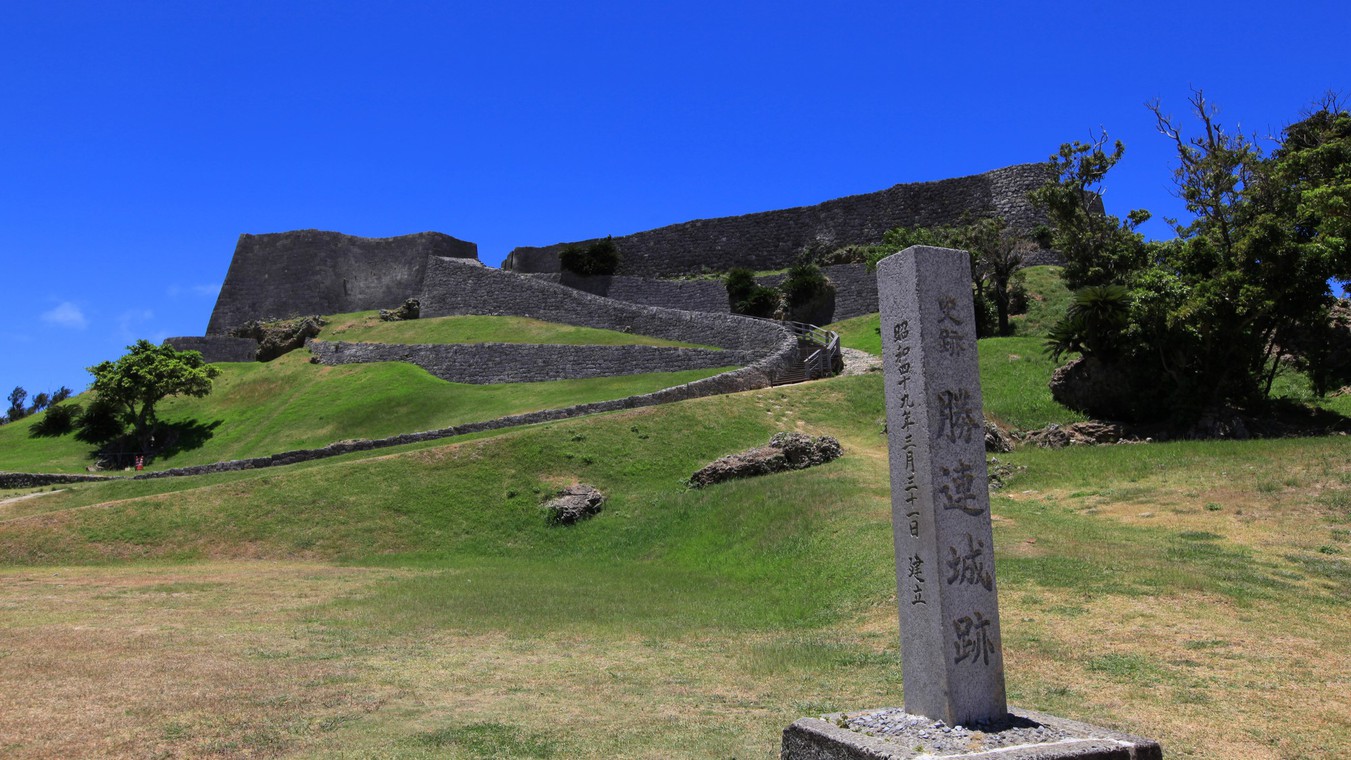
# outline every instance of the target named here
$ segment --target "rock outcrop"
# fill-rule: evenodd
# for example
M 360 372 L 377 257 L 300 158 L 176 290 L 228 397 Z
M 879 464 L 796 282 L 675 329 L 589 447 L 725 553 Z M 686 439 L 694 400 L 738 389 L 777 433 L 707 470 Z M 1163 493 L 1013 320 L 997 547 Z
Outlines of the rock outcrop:
M 843 454 L 842 448 L 835 438 L 828 436 L 813 437 L 794 432 L 781 432 L 773 435 L 768 445 L 718 459 L 695 473 L 689 480 L 690 487 L 699 488 L 733 479 L 757 476 L 787 470 L 802 469 L 832 461 Z

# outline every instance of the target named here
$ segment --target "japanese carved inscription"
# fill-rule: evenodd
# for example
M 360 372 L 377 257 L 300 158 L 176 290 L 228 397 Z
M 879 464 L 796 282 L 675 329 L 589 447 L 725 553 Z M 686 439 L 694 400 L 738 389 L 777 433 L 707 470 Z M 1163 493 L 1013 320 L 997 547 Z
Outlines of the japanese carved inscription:
M 956 724 L 1003 718 L 1007 714 L 997 601 L 969 259 L 965 252 L 913 246 L 880 262 L 877 268 L 885 361 L 886 400 L 903 669 L 905 711 Z

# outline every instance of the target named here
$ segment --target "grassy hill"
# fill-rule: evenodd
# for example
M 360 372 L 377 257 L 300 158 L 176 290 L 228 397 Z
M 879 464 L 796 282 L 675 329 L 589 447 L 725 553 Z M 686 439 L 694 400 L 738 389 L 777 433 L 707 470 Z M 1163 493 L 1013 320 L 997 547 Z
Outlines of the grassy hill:
M 323 340 L 404 344 L 429 343 L 484 343 L 488 342 L 577 345 L 645 345 L 713 348 L 629 333 L 553 323 L 525 317 L 462 315 L 403 321 L 381 322 L 377 310 L 332 316 L 319 335 Z
M 170 398 L 158 409 L 164 422 L 182 427 L 181 443 L 155 460 L 150 469 L 175 467 L 263 455 L 292 449 L 318 447 L 337 440 L 380 437 L 649 392 L 714 375 L 729 368 L 522 384 L 474 385 L 444 382 L 416 366 L 400 363 L 323 366 L 309 364 L 309 352 L 299 350 L 268 363 L 225 363 L 210 395 L 202 399 Z M 533 342 L 612 345 L 628 344 L 678 345 L 644 336 L 508 317 L 454 317 L 381 324 L 372 312 L 335 316 L 321 337 L 334 339 L 403 342 Z M 35 439 L 29 435 L 38 415 L 0 427 L 0 471 L 81 472 L 91 461 L 92 447 L 69 436 Z
M 0 506 L 0 628 L 16 666 L 0 670 L 0 691 L 14 695 L 54 645 L 67 657 L 135 656 L 115 634 L 123 624 L 150 625 L 135 644 L 159 657 L 135 677 L 165 695 L 112 719 L 140 752 L 486 758 L 492 745 L 523 757 L 767 755 L 784 725 L 804 713 L 896 703 L 899 680 L 880 376 L 865 375 L 562 422 L 376 457 L 350 457 L 267 471 L 170 480 L 92 484 Z M 1343 438 L 1018 451 L 1000 459 L 1022 470 L 993 498 L 1010 692 L 1017 704 L 1134 729 L 1161 739 L 1178 757 L 1301 756 L 1348 741 L 1347 651 L 1330 644 L 1351 634 L 1351 469 Z M 681 481 L 707 460 L 756 444 L 780 428 L 838 435 L 848 454 L 828 466 L 691 491 Z M 549 528 L 538 505 L 554 489 L 577 480 L 595 484 L 611 496 L 600 517 L 572 528 Z M 126 667 L 112 662 L 74 679 L 86 686 L 74 703 L 116 697 Z M 180 704 L 180 660 L 224 675 Z M 15 735 L 56 742 L 42 726 L 25 721 Z M 99 750 L 98 731 L 70 749 Z M 1315 702 L 1305 696 L 1313 682 L 1328 684 Z M 1297 709 L 1303 717 L 1297 729 L 1281 717 Z M 13 744 L 20 758 L 39 744 Z
M 536 757 L 760 757 L 776 755 L 781 728 L 802 715 L 901 703 L 881 376 L 875 373 L 698 400 L 260 471 L 187 478 L 78 485 L 0 504 L 0 755 L 14 756 Z M 1220 441 L 1020 451 L 998 457 L 1011 479 L 992 499 L 1009 696 L 1021 706 L 1118 727 L 1160 739 L 1171 757 L 1313 757 L 1351 742 L 1351 551 L 1351 459 L 1340 437 L 1262 441 Z M 762 443 L 778 429 L 837 435 L 847 454 L 826 466 L 689 491 L 683 480 L 710 459 Z M 989 411 L 1031 425 L 1045 418 L 1045 365 L 1033 336 L 982 342 L 982 374 Z M 552 492 L 577 480 L 596 485 L 610 496 L 601 515 L 571 528 L 549 527 L 539 505 Z M 868 337 L 867 319 L 850 326 L 855 340 Z

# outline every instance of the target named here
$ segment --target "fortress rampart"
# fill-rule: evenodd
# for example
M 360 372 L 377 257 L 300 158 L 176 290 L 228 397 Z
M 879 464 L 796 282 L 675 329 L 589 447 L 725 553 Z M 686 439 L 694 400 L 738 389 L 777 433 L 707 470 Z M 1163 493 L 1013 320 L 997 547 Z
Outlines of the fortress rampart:
M 671 340 L 763 354 L 775 350 L 788 333 L 775 323 L 729 314 L 704 313 L 639 305 L 597 296 L 540 279 L 466 263 L 452 259 L 434 258 L 428 263 L 420 298 L 423 318 L 464 314 L 523 316 L 546 321 L 634 333 Z
M 1044 219 L 1028 200 L 1026 194 L 1051 178 L 1046 164 L 1023 164 L 970 176 L 931 182 L 900 184 L 878 192 L 843 197 L 815 205 L 720 218 L 696 220 L 614 238 L 622 256 L 617 274 L 649 277 L 698 273 L 706 269 L 724 271 L 736 266 L 760 270 L 787 268 L 802 248 L 819 242 L 831 246 L 878 243 L 886 230 L 899 226 L 933 226 L 957 223 L 966 214 L 996 214 L 1004 217 L 1013 229 L 1029 232 Z M 502 268 L 522 272 L 552 273 L 560 271 L 558 255 L 566 246 L 590 243 L 596 239 L 538 247 L 518 247 L 509 254 Z
M 303 315 L 344 313 L 397 306 L 418 290 L 429 257 L 452 257 L 477 260 L 477 246 L 434 231 L 389 238 L 367 238 L 316 230 L 300 230 L 273 234 L 241 235 L 206 332 L 209 336 L 224 335 L 230 329 L 251 320 L 281 318 Z

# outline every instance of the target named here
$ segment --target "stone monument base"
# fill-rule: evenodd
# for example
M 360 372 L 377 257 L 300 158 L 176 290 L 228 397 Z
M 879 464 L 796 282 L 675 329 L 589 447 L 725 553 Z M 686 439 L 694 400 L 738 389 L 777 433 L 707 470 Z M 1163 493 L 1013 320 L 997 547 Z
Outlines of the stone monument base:
M 1161 746 L 1155 741 L 1040 713 L 1012 708 L 1007 720 L 993 725 L 948 727 L 941 722 L 907 714 L 895 707 L 876 710 L 833 714 L 818 718 L 801 718 L 784 730 L 781 760 L 909 760 L 915 757 L 972 760 L 1162 760 Z

